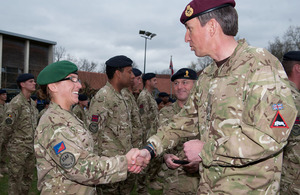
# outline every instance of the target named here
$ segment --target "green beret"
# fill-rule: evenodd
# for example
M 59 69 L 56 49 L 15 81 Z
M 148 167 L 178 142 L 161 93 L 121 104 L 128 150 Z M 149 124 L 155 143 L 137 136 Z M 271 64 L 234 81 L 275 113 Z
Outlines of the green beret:
M 73 73 L 77 74 L 77 70 L 78 70 L 77 66 L 73 63 L 69 61 L 60 61 L 50 64 L 43 69 L 39 74 L 37 78 L 37 83 L 40 85 L 46 85 L 48 84 L 57 82 L 63 79 L 70 74 Z

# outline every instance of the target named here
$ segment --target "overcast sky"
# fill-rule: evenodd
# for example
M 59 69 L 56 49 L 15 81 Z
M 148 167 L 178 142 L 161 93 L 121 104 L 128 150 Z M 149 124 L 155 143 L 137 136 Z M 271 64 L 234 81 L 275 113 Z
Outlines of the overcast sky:
M 145 39 L 139 36 L 139 30 L 146 30 L 157 34 L 157 36 L 147 42 L 147 55 L 146 72 L 161 71 L 168 68 L 170 63 L 170 57 L 172 54 L 174 69 L 177 70 L 190 65 L 192 61 L 196 62 L 197 58 L 184 41 L 185 28 L 179 21 L 182 12 L 189 1 L 183 0 L 153 0 L 149 1 L 137 0 L 121 0 L 117 1 L 109 0 L 89 0 L 85 1 L 69 0 L 53 0 L 49 1 L 33 0 L 2 0 L 0 8 L 1 15 L 0 20 L 0 30 L 6 31 L 39 38 L 57 42 L 57 46 L 63 46 L 70 55 L 79 58 L 84 58 L 102 64 L 108 59 L 113 56 L 122 54 L 128 56 L 137 64 L 139 69 L 143 70 L 144 64 Z M 300 0 L 238 0 L 236 6 L 239 16 L 239 29 L 238 38 L 245 38 L 252 45 L 258 47 L 267 47 L 269 41 L 273 41 L 276 36 L 281 37 L 287 30 L 289 26 L 300 26 L 300 14 L 299 10 L 300 4 Z

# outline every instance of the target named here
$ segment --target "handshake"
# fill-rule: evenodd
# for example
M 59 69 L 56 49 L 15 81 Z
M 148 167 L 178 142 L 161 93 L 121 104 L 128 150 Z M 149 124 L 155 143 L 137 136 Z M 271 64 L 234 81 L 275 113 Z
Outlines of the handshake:
M 133 147 L 126 155 L 126 157 L 128 165 L 128 171 L 134 173 L 138 173 L 142 171 L 149 163 L 151 159 L 151 156 L 148 150 L 144 149 L 138 150 L 140 149 L 134 148 Z

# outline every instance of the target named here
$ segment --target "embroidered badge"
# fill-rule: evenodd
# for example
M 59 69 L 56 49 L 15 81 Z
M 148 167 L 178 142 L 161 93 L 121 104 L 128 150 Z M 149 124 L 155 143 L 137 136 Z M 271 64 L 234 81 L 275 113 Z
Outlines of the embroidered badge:
M 94 122 L 98 122 L 99 118 L 99 116 L 97 115 L 92 115 L 92 117 L 91 121 Z
M 187 70 L 185 75 L 183 76 L 189 78 L 189 71 Z
M 272 123 L 270 127 L 273 128 L 289 128 L 284 119 L 278 110 L 277 112 Z
M 57 155 L 66 149 L 64 142 L 63 141 L 59 143 L 53 147 L 54 150 L 56 154 Z
M 96 133 L 98 130 L 98 124 L 96 123 L 92 123 L 89 125 L 89 129 L 92 133 Z
M 64 169 L 68 169 L 72 168 L 75 164 L 76 158 L 75 160 L 75 156 L 72 153 L 68 152 L 66 152 L 62 154 L 60 158 L 60 164 Z
M 283 110 L 283 105 L 281 104 L 273 104 L 272 107 L 273 110 Z
M 192 6 L 191 8 L 189 4 L 186 9 L 185 14 L 188 18 L 189 17 L 193 15 L 193 9 Z

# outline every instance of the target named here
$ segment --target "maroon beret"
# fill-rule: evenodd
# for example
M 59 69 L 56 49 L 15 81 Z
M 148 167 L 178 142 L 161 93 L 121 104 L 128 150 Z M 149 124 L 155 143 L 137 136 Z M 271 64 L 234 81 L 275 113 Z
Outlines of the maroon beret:
M 193 0 L 188 4 L 182 14 L 180 19 L 181 23 L 185 24 L 187 21 L 193 18 L 212 11 L 218 9 L 228 6 L 235 6 L 235 1 L 233 0 Z

